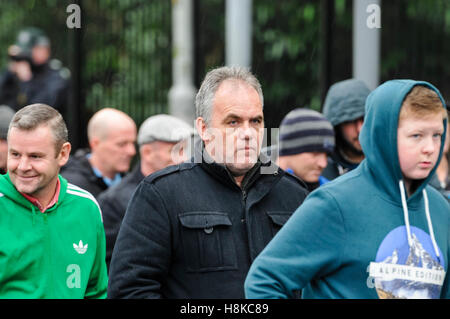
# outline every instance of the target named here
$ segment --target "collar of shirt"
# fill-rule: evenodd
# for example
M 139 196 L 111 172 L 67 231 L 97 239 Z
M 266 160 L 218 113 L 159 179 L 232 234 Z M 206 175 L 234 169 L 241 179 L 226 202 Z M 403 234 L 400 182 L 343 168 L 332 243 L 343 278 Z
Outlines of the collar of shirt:
M 120 173 L 116 173 L 116 174 L 113 179 L 103 176 L 101 172 L 95 167 L 91 166 L 96 176 L 102 179 L 107 186 L 109 187 L 119 183 L 121 181 L 122 177 Z M 91 153 L 90 153 L 86 155 L 87 156 L 85 157 L 89 159 L 91 157 Z
M 43 213 L 48 209 L 55 205 L 58 200 L 60 192 L 60 182 L 58 177 L 57 180 L 57 181 L 55 193 L 53 197 L 47 206 L 45 207 L 35 198 L 26 194 L 22 193 L 21 194 L 29 201 L 33 204 L 39 209 L 41 213 Z

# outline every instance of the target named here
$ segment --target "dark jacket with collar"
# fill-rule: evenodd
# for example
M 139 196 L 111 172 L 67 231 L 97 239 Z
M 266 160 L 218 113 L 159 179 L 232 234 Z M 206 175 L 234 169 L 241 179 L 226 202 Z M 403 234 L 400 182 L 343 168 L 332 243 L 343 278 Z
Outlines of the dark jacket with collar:
M 260 163 L 247 173 L 242 183 L 242 188 L 237 185 L 228 170 L 222 165 L 205 161 L 191 161 L 164 169 L 148 176 L 138 186 L 129 204 L 117 238 L 110 267 L 108 294 L 108 298 L 244 298 L 244 282 L 251 263 L 273 237 L 306 197 L 307 192 L 302 182 L 269 162 Z
M 140 163 L 137 163 L 132 171 L 122 179 L 120 183 L 109 188 L 98 196 L 98 200 L 102 213 L 106 239 L 106 262 L 109 269 L 112 254 L 114 246 L 120 227 L 121 223 L 126 211 L 127 206 L 137 186 L 144 178 L 140 168 Z
M 351 163 L 344 158 L 337 149 L 333 153 L 327 157 L 327 167 L 323 170 L 322 175 L 329 180 L 332 180 L 356 168 L 360 164 Z
M 95 173 L 86 156 L 88 154 L 89 150 L 82 149 L 84 150 L 78 150 L 61 169 L 60 173 L 63 177 L 67 179 L 69 183 L 73 184 L 90 192 L 93 196 L 97 198 L 99 194 L 108 188 L 102 178 L 98 177 Z

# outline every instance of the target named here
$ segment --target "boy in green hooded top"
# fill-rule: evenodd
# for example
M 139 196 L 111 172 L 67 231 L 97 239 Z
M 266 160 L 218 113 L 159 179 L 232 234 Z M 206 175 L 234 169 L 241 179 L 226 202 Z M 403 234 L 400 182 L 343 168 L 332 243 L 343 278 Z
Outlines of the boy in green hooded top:
M 386 82 L 370 94 L 366 103 L 366 116 L 360 137 L 362 147 L 366 157 L 359 167 L 312 192 L 285 225 L 254 261 L 246 279 L 245 288 L 247 298 L 292 298 L 295 292 L 302 289 L 304 298 L 450 298 L 448 267 L 450 251 L 450 206 L 436 190 L 427 185 L 435 170 L 442 154 L 446 123 L 445 103 L 437 89 L 429 83 L 409 80 L 394 80 Z
M 107 276 L 105 258 L 105 238 L 100 209 L 92 195 L 76 186 L 70 184 L 58 174 L 60 167 L 67 162 L 71 147 L 67 137 L 67 129 L 61 115 L 52 107 L 42 104 L 34 104 L 23 108 L 16 113 L 11 122 L 8 133 L 8 157 L 7 162 L 8 174 L 0 176 L 0 298 L 53 298 L 106 298 Z

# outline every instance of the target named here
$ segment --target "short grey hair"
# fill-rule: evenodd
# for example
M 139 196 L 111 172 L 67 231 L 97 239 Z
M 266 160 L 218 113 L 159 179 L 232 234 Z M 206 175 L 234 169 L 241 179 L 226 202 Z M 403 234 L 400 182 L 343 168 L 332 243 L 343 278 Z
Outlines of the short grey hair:
M 36 104 L 32 104 L 25 107 L 16 112 L 10 123 L 8 131 L 8 135 L 12 128 L 16 128 L 22 130 L 31 131 L 42 125 L 48 125 L 55 139 L 55 147 L 56 153 L 59 153 L 63 144 L 68 142 L 68 132 L 66 124 L 61 114 L 54 108 L 45 104 L 38 103 Z
M 225 66 L 223 67 L 215 68 L 207 73 L 195 98 L 196 117 L 202 117 L 207 125 L 209 125 L 211 120 L 215 94 L 220 84 L 226 80 L 239 80 L 244 82 L 256 90 L 260 98 L 262 107 L 263 105 L 263 94 L 261 86 L 257 78 L 250 72 L 249 68 L 235 66 L 231 67 Z

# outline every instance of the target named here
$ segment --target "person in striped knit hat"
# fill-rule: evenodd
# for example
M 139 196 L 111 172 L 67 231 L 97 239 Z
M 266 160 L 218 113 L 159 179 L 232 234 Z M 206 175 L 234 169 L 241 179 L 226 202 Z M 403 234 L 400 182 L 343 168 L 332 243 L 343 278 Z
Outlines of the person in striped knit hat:
M 278 164 L 281 168 L 303 180 L 306 184 L 310 192 L 328 181 L 325 177 L 321 176 L 322 172 L 327 165 L 327 156 L 334 151 L 335 141 L 333 126 L 321 113 L 307 108 L 297 108 L 288 113 L 281 122 L 279 136 L 279 153 Z

